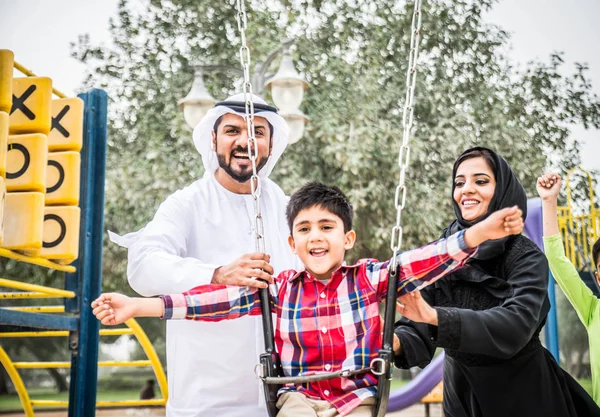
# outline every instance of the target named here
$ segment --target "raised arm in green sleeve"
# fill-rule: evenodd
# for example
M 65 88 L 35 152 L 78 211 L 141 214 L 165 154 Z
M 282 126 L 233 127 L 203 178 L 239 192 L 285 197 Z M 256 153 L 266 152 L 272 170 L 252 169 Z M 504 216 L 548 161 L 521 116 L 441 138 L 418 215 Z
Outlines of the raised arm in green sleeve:
M 559 233 L 551 236 L 543 238 L 544 242 L 545 253 L 549 263 L 549 266 L 555 279 L 576 311 L 581 321 L 587 329 L 594 313 L 598 299 L 581 279 L 577 270 L 566 256 L 564 250 L 563 242 Z

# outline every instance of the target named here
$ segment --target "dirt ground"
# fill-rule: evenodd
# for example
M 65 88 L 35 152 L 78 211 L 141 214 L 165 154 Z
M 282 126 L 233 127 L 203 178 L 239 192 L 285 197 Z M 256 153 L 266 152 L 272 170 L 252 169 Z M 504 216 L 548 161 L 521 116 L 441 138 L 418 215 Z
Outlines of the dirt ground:
M 131 408 L 129 409 L 101 409 L 97 410 L 96 417 L 165 417 L 165 412 L 163 408 Z M 425 417 L 425 407 L 422 405 L 416 405 L 398 412 L 387 413 L 387 417 Z M 35 414 L 36 417 L 67 417 L 67 411 L 37 411 Z M 430 417 L 441 417 L 441 405 L 431 405 Z M 12 413 L 10 414 L 0 414 L 1 417 L 23 417 L 25 413 Z

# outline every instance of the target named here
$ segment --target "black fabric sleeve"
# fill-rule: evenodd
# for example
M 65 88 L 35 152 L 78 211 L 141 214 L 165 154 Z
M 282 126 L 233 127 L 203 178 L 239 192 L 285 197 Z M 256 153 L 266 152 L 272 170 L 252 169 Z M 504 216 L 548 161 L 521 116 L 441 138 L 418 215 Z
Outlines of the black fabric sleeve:
M 402 369 L 407 369 L 416 366 L 423 368 L 429 364 L 433 357 L 435 351 L 435 347 L 432 342 L 432 336 L 430 330 L 430 326 L 427 324 L 414 322 L 405 318 L 403 318 L 395 323 L 395 334 L 399 337 L 401 348 L 401 352 L 395 355 L 395 366 Z M 435 290 L 434 285 L 430 285 L 421 291 L 421 295 L 430 305 L 433 304 L 434 299 L 433 295 Z
M 543 253 L 536 248 L 528 250 L 506 263 L 505 270 L 507 281 L 511 287 L 512 293 L 500 306 L 480 311 L 455 308 L 435 308 L 438 312 L 438 326 L 434 341 L 438 347 L 453 349 L 466 353 L 481 354 L 502 359 L 511 358 L 528 343 L 547 312 L 548 306 L 547 299 L 548 263 Z

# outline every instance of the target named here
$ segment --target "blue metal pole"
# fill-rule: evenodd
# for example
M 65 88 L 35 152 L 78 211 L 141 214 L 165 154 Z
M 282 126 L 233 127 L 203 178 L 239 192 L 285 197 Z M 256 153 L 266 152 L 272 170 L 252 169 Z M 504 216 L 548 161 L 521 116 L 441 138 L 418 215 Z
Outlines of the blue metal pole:
M 71 334 L 70 345 L 72 352 L 72 359 L 68 417 L 95 417 L 99 332 L 99 323 L 92 314 L 90 303 L 101 293 L 104 214 L 104 189 L 106 162 L 107 124 L 107 94 L 102 90 L 94 89 L 78 96 L 85 102 L 83 147 L 81 152 L 82 174 L 80 193 L 81 221 L 80 234 L 80 257 L 75 263 L 77 274 L 68 274 L 66 286 L 78 285 L 78 310 L 80 314 L 79 329 Z
M 558 336 L 558 327 L 556 303 L 555 282 L 554 278 L 551 272 L 549 272 L 548 296 L 550 301 L 551 307 L 547 317 L 547 321 L 544 329 L 545 331 L 545 340 L 547 349 L 551 352 L 558 364 L 560 365 L 559 339 Z

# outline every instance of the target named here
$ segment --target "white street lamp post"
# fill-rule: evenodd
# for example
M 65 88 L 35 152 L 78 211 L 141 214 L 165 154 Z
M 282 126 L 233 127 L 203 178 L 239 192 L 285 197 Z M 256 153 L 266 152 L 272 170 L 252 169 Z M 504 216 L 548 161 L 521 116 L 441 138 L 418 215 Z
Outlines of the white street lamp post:
M 299 108 L 304 96 L 304 91 L 308 88 L 308 84 L 299 74 L 294 67 L 289 43 L 284 44 L 284 53 L 280 67 L 275 75 L 264 84 L 265 87 L 271 90 L 273 100 L 275 104 L 280 110 L 282 117 L 284 117 L 290 128 L 289 143 L 291 144 L 296 142 L 302 137 L 305 124 L 309 119 Z
M 195 66 L 195 71 L 193 84 L 191 89 L 187 96 L 178 102 L 178 108 L 183 109 L 185 122 L 193 129 L 194 129 L 210 108 L 212 108 L 216 102 L 216 101 L 210 94 L 206 88 L 203 80 L 201 68 L 199 66 Z
M 302 137 L 305 125 L 309 119 L 301 110 L 297 109 L 289 113 L 280 112 L 281 116 L 285 119 L 289 127 L 289 144 L 292 144 L 298 141 Z
M 303 99 L 304 91 L 308 88 L 308 84 L 298 73 L 294 68 L 290 50 L 286 47 L 280 67 L 276 74 L 265 83 L 265 87 L 271 90 L 274 103 L 283 113 L 292 112 L 298 109 Z
M 304 91 L 308 88 L 308 84 L 294 68 L 290 47 L 293 41 L 286 39 L 279 47 L 270 54 L 262 65 L 258 67 L 254 75 L 255 79 L 252 84 L 256 87 L 255 93 L 260 94 L 263 86 L 271 90 L 274 103 L 290 127 L 289 143 L 295 143 L 302 137 L 305 124 L 309 119 L 299 108 L 304 96 Z M 204 84 L 202 76 L 202 70 L 226 70 L 241 73 L 240 69 L 226 66 L 214 65 L 194 65 L 195 72 L 193 85 L 187 96 L 178 102 L 178 107 L 183 110 L 186 123 L 193 129 L 200 121 L 209 109 L 213 107 L 216 101 L 209 93 Z M 276 74 L 265 83 L 263 81 L 267 68 L 283 48 L 283 56 L 281 64 Z

